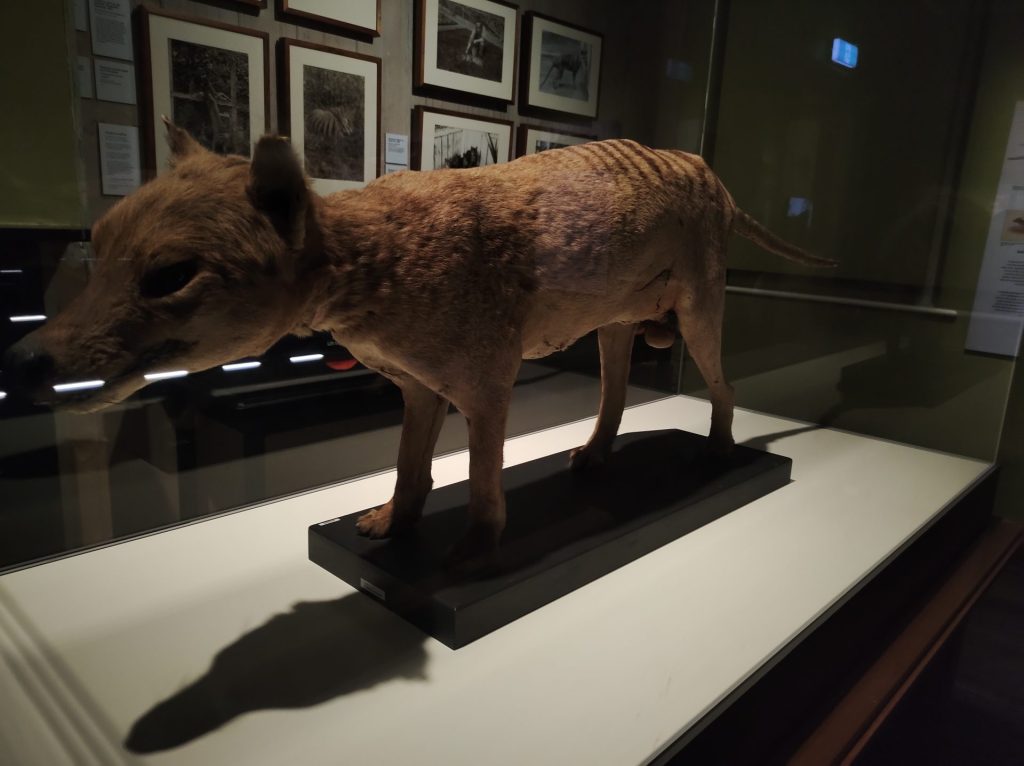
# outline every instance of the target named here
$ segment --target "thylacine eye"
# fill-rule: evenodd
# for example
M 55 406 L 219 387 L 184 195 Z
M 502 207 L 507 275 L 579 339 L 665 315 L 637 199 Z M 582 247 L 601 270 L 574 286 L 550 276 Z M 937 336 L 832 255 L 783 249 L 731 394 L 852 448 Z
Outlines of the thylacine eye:
M 146 298 L 153 299 L 166 297 L 178 292 L 190 283 L 198 273 L 199 265 L 197 259 L 190 259 L 159 267 L 149 271 L 142 279 L 140 287 L 141 294 Z

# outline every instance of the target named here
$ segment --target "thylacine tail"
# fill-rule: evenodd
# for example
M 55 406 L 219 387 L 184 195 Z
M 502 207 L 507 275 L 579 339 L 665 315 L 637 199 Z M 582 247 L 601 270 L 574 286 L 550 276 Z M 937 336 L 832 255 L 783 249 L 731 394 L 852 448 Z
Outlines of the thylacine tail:
M 733 224 L 733 231 L 743 237 L 752 241 L 768 251 L 781 256 L 789 260 L 809 266 L 832 268 L 838 265 L 837 261 L 812 255 L 775 235 L 743 210 L 737 209 Z

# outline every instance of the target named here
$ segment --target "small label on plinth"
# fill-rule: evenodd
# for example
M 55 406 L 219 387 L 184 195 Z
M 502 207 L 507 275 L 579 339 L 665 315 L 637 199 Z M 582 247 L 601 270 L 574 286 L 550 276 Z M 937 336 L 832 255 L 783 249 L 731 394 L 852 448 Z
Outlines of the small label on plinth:
M 381 601 L 385 601 L 385 591 L 374 585 L 364 578 L 360 578 L 360 587 L 367 592 L 376 597 Z

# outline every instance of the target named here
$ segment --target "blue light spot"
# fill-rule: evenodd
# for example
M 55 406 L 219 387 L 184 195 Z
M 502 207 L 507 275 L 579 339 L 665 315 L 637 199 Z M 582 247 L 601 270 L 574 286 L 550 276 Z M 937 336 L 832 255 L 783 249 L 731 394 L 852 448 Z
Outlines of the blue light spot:
M 851 43 L 840 38 L 835 38 L 833 42 L 831 58 L 833 62 L 850 69 L 856 68 L 858 60 L 858 46 Z

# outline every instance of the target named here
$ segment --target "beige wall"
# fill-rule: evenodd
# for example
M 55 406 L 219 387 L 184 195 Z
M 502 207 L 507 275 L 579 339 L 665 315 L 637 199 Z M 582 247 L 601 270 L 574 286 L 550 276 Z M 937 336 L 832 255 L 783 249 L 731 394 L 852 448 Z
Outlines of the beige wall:
M 629 5 L 617 0 L 524 0 L 518 3 L 521 13 L 535 10 L 604 34 L 599 115 L 595 121 L 521 120 L 516 105 L 497 111 L 413 95 L 413 0 L 382 0 L 382 35 L 370 44 L 279 18 L 273 7 L 262 10 L 258 15 L 190 0 L 165 0 L 146 4 L 203 19 L 211 19 L 268 32 L 271 36 L 270 61 L 271 130 L 277 129 L 276 38 L 289 37 L 381 57 L 382 62 L 382 132 L 411 134 L 412 109 L 416 105 L 429 105 L 499 118 L 607 137 L 628 136 L 653 145 L 696 149 L 703 103 L 706 51 L 700 48 L 704 27 L 710 24 L 709 0 L 653 2 Z M 99 160 L 95 126 L 99 122 L 138 124 L 138 108 L 85 99 L 81 103 L 87 208 L 94 220 L 118 200 L 101 195 L 99 188 Z M 666 60 L 670 57 L 690 63 L 696 75 L 688 82 L 667 77 Z M 77 50 L 82 56 L 91 54 L 89 34 L 77 33 Z

